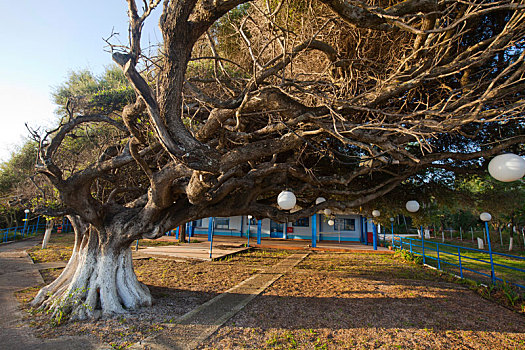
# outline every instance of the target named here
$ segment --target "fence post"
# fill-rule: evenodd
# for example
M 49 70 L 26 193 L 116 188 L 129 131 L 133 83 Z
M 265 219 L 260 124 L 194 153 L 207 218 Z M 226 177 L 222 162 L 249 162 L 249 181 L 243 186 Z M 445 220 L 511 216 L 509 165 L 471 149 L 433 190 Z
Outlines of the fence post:
M 214 226 L 213 228 L 214 222 L 213 217 L 209 217 L 208 226 L 208 241 L 211 241 L 212 239 L 212 233 Z
M 490 239 L 489 232 L 488 223 L 489 222 L 485 221 L 485 225 L 487 238 L 487 243 L 488 243 L 490 259 L 491 267 L 491 276 L 492 282 L 494 285 L 495 281 L 495 275 L 493 258 Z
M 437 258 L 438 264 L 438 269 L 441 270 L 440 258 L 439 243 L 436 243 Z
M 458 248 L 458 253 L 459 265 L 460 273 L 460 277 L 463 278 L 462 264 L 461 255 L 461 250 L 459 246 Z
M 414 252 L 413 251 L 412 246 L 412 240 L 409 240 L 410 244 L 410 253 Z

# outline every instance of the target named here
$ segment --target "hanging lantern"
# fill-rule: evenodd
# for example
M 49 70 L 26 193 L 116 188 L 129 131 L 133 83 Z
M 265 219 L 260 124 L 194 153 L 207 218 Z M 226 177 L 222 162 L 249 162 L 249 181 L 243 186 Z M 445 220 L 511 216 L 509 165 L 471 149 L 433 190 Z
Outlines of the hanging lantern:
M 507 153 L 495 157 L 489 162 L 488 169 L 490 175 L 494 178 L 499 181 L 506 182 L 510 182 L 518 180 L 522 178 L 525 174 L 525 160 L 521 157 L 515 154 Z
M 488 212 L 484 212 L 480 214 L 480 219 L 485 222 L 490 221 L 492 217 L 491 214 L 487 213 Z
M 417 212 L 420 208 L 420 206 L 418 202 L 414 200 L 411 200 L 406 202 L 406 208 L 409 212 L 413 213 Z
M 377 217 L 381 216 L 380 215 L 380 211 L 378 210 L 373 210 L 372 212 L 372 216 Z
M 318 197 L 315 202 L 316 206 L 317 205 L 326 201 L 327 200 L 323 197 Z
M 284 190 L 286 191 L 283 191 L 278 195 L 277 202 L 280 208 L 284 210 L 289 210 L 293 208 L 295 206 L 296 202 L 296 197 L 293 192 Z

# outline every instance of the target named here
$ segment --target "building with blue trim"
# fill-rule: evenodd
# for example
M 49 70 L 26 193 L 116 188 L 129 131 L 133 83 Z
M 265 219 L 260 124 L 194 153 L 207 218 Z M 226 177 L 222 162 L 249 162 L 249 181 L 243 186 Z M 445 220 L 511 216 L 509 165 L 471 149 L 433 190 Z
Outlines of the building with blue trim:
M 224 218 L 207 218 L 191 222 L 188 226 L 190 236 L 194 234 L 220 235 L 239 237 L 247 237 L 249 231 L 251 237 L 256 237 L 259 244 L 261 238 L 292 239 L 311 240 L 313 248 L 318 241 L 353 242 L 367 244 L 372 244 L 374 231 L 372 221 L 367 219 L 361 215 L 355 214 L 339 214 L 332 218 L 334 221 L 334 225 L 328 225 L 329 218 L 322 214 L 316 214 L 311 217 L 303 218 L 294 222 L 282 223 L 278 223 L 269 219 L 257 220 L 253 218 L 250 221 L 247 216 L 236 216 Z

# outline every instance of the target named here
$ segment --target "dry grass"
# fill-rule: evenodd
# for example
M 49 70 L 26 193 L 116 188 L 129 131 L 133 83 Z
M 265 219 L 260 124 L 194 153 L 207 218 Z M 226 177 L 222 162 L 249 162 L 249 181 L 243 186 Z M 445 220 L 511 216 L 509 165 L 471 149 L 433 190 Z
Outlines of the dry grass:
M 50 323 L 47 315 L 30 310 L 28 302 L 38 293 L 39 288 L 31 288 L 16 295 L 25 309 L 30 312 L 26 318 L 40 337 L 51 338 L 68 335 L 89 335 L 97 337 L 102 342 L 108 343 L 117 348 L 124 347 L 156 333 L 163 329 L 163 324 L 172 322 L 179 317 L 210 299 L 234 286 L 255 273 L 275 264 L 282 259 L 288 256 L 288 252 L 273 251 L 257 251 L 231 257 L 221 261 L 207 262 L 193 260 L 149 259 L 133 260 L 135 271 L 139 280 L 148 285 L 154 299 L 153 307 L 136 311 L 118 318 L 88 322 L 71 322 L 56 326 Z M 41 272 L 46 283 L 50 283 L 61 273 L 62 269 L 48 269 Z M 43 253 L 36 251 L 42 262 L 47 262 L 57 256 L 50 253 Z M 65 243 L 59 239 L 49 245 L 49 251 L 61 247 Z
M 452 282 L 415 264 L 402 262 L 390 255 L 327 253 L 316 252 L 312 254 L 290 272 L 276 282 L 229 321 L 200 348 L 205 349 L 400 349 L 512 349 L 525 348 L 525 317 L 484 299 L 464 285 Z M 119 318 L 89 322 L 72 322 L 56 327 L 50 325 L 45 315 L 27 317 L 41 337 L 90 334 L 118 349 L 163 330 L 163 324 L 173 322 L 180 316 L 252 275 L 272 266 L 290 254 L 286 251 L 270 251 L 258 250 L 215 262 L 179 261 L 160 259 L 145 259 L 133 261 L 138 278 L 148 285 L 155 299 L 154 306 Z M 48 283 L 61 272 L 57 270 L 46 270 L 44 277 Z M 19 294 L 19 298 L 27 302 L 38 290 L 34 289 Z M 53 241 L 49 249 L 66 247 L 66 241 Z M 41 259 L 53 258 L 53 254 L 45 254 Z
M 279 280 L 234 317 L 200 349 L 377 349 L 510 349 L 525 348 L 525 320 L 523 316 L 482 298 L 466 287 L 438 279 L 434 273 L 426 271 L 417 265 L 401 263 L 390 256 L 358 254 L 338 254 L 320 253 L 311 255 L 290 273 Z
M 30 256 L 35 263 L 51 262 L 62 261 L 67 262 L 71 256 L 72 248 L 74 244 L 74 233 L 65 233 L 63 234 L 52 234 L 52 235 L 46 249 L 41 249 L 41 246 L 39 245 L 32 248 L 27 251 Z

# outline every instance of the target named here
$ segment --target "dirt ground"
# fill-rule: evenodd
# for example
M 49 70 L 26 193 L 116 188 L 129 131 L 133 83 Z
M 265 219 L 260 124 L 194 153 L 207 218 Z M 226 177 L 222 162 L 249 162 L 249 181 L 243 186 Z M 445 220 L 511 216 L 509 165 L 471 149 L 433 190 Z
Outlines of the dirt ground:
M 525 317 L 506 308 L 484 299 L 468 288 L 459 284 L 444 281 L 416 265 L 401 264 L 390 256 L 350 254 L 313 253 L 290 274 L 280 279 L 249 305 L 235 316 L 203 345 L 200 349 L 241 349 L 245 348 L 288 349 L 525 349 Z
M 463 284 L 454 283 L 416 264 L 403 262 L 391 255 L 359 254 L 312 252 L 305 260 L 263 292 L 208 339 L 201 349 L 490 349 L 525 349 L 525 318 L 523 313 L 516 312 L 483 298 Z M 89 322 L 69 322 L 53 327 L 45 314 L 28 315 L 27 319 L 41 337 L 53 337 L 70 334 L 91 334 L 116 348 L 124 348 L 134 342 L 154 334 L 182 315 L 254 274 L 263 271 L 289 255 L 288 251 L 270 251 L 258 250 L 221 261 L 207 262 L 148 259 L 134 261 L 137 277 L 149 286 L 156 305 L 119 318 Z M 60 270 L 47 270 L 43 275 L 48 282 L 59 274 Z M 38 290 L 33 289 L 20 294 L 19 299 L 28 301 Z

